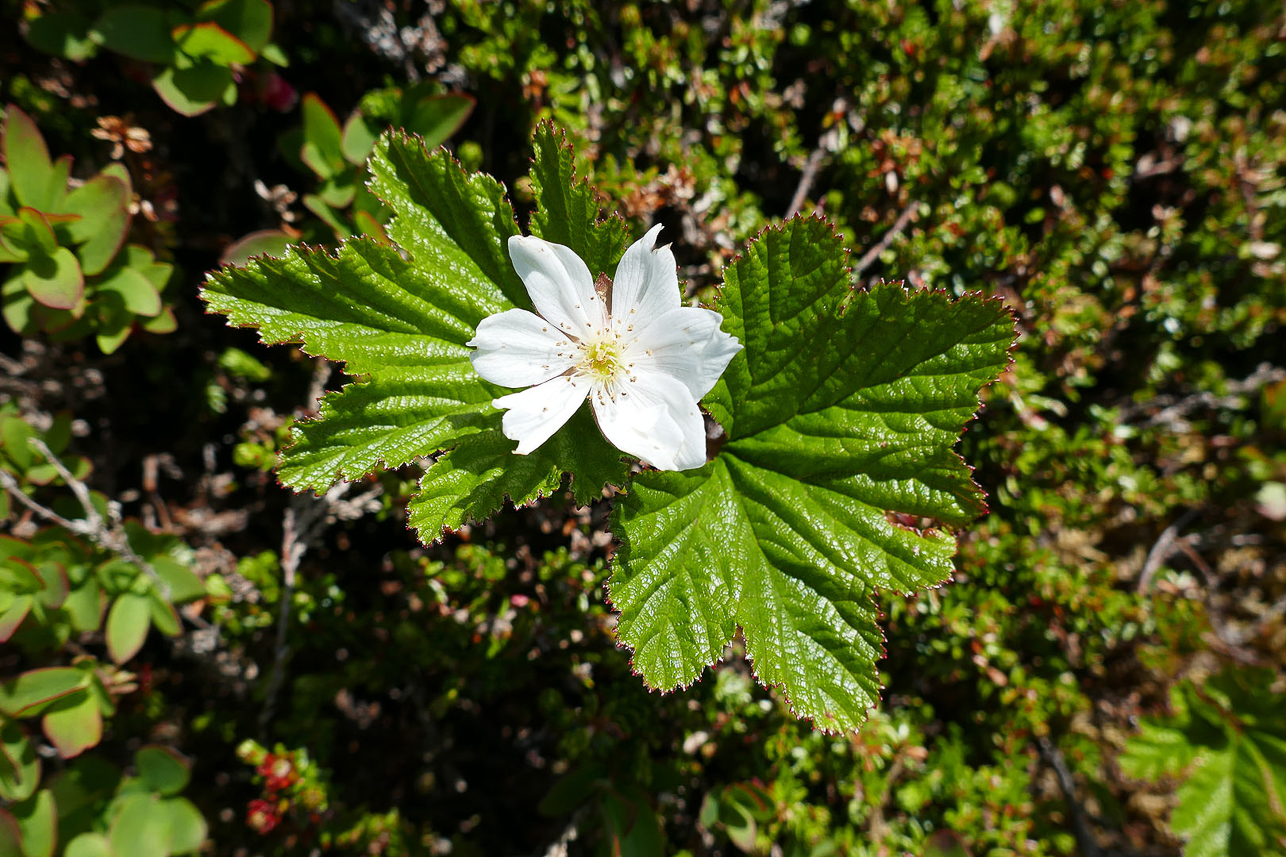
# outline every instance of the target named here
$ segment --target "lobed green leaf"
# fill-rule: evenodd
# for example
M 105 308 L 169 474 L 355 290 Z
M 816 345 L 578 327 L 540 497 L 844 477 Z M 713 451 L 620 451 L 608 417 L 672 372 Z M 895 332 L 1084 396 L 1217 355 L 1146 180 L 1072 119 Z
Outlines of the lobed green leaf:
M 907 593 L 949 578 L 956 543 L 941 524 L 962 525 L 984 510 L 981 492 L 952 447 L 977 407 L 979 391 L 1005 368 L 1013 338 L 1013 319 L 1000 303 L 972 295 L 955 301 L 940 293 L 909 294 L 899 285 L 883 284 L 868 291 L 851 292 L 846 253 L 828 225 L 818 220 L 795 220 L 765 232 L 726 271 L 720 305 L 726 329 L 745 345 L 705 402 L 729 436 L 716 460 L 697 472 L 641 474 L 614 514 L 614 530 L 623 541 L 609 589 L 620 614 L 619 640 L 635 649 L 634 665 L 651 685 L 664 689 L 692 682 L 717 659 L 739 625 L 760 680 L 783 688 L 795 711 L 829 730 L 853 730 L 879 698 L 875 662 L 883 651 L 871 593 L 878 587 Z

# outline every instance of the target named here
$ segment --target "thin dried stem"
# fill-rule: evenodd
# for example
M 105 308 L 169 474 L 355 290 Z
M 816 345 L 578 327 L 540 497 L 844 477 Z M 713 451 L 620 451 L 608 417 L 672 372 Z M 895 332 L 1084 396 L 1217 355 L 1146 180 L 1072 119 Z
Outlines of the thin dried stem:
M 902 233 L 913 217 L 919 204 L 916 200 L 911 200 L 904 208 L 891 228 L 884 234 L 879 242 L 868 250 L 861 258 L 853 270 L 853 276 L 859 276 L 876 261 L 879 255 L 891 245 L 898 235 Z

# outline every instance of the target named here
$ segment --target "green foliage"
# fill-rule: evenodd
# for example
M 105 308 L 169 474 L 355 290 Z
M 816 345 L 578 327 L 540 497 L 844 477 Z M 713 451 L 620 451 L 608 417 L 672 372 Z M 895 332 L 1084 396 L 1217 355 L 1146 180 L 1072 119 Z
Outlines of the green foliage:
M 911 591 L 947 579 L 955 542 L 934 529 L 921 533 L 887 520 L 892 512 L 961 525 L 982 511 L 978 490 L 952 446 L 976 407 L 978 391 L 1005 367 L 1013 335 L 1010 315 L 997 303 L 963 302 L 886 287 L 851 294 L 845 251 L 822 221 L 794 221 L 762 237 L 728 270 L 720 307 L 744 350 L 708 398 L 731 440 L 715 462 L 697 474 L 650 474 L 632 482 L 617 523 L 625 548 L 612 596 L 622 611 L 621 639 L 636 648 L 635 664 L 650 684 L 664 689 L 692 682 L 741 625 L 762 681 L 783 687 L 799 713 L 833 730 L 853 729 L 879 697 L 874 664 L 881 646 L 871 588 Z M 513 226 L 501 198 L 480 196 L 430 199 L 416 192 L 435 183 L 486 186 L 483 176 L 468 177 L 446 156 L 395 136 L 383 140 L 372 163 L 376 189 L 398 214 L 389 231 L 411 258 L 373 241 L 348 242 L 335 258 L 296 253 L 213 276 L 204 293 L 209 306 L 282 342 L 303 333 L 304 349 L 348 361 L 347 372 L 370 377 L 323 404 L 321 422 L 301 425 L 298 443 L 283 456 L 282 481 L 312 490 L 459 445 L 432 464 L 410 506 L 410 522 L 428 538 L 499 509 L 507 496 L 518 505 L 556 491 L 564 471 L 574 473 L 577 501 L 589 502 L 606 482 L 625 485 L 619 458 L 581 414 L 534 453 L 515 459 L 489 402 L 491 387 L 472 372 L 464 346 L 481 318 L 511 307 L 513 268 L 495 257 Z M 574 179 L 571 151 L 547 124 L 535 135 L 533 232 L 573 248 L 595 270 L 606 270 L 618 257 L 626 232 L 620 219 L 600 220 L 592 187 Z M 438 281 L 438 259 L 461 253 L 495 272 L 458 283 Z M 452 227 L 479 218 L 498 225 L 490 246 Z M 410 394 L 419 394 L 423 417 L 407 411 Z
M 64 484 L 58 468 L 30 444 L 33 438 L 39 440 L 54 456 L 59 456 L 74 478 L 84 479 L 90 474 L 91 464 L 86 458 L 79 456 L 73 458 L 64 455 L 72 438 L 73 418 L 70 412 L 64 411 L 54 416 L 45 430 L 39 430 L 23 419 L 16 404 L 9 402 L 0 405 L 0 468 L 12 476 L 23 491 L 31 491 L 37 486 Z M 0 521 L 9 516 L 9 494 L 0 495 Z
M 187 117 L 203 114 L 221 103 L 229 106 L 237 102 L 237 71 L 261 58 L 284 66 L 284 55 L 270 42 L 274 10 L 268 0 L 206 0 L 200 4 L 190 3 L 158 5 L 117 0 L 104 4 L 68 0 L 49 9 L 32 6 L 24 37 L 39 50 L 81 63 L 95 56 L 101 48 L 156 67 L 150 78 L 154 90 L 171 109 Z
M 124 244 L 129 231 L 132 193 L 129 175 L 120 165 L 113 165 L 73 189 L 68 183 L 72 162 L 70 156 L 51 161 L 44 141 L 32 120 L 15 105 L 7 106 L 3 150 L 6 167 L 0 170 L 0 263 L 11 264 L 2 286 L 4 318 L 11 329 L 28 336 L 42 329 L 61 339 L 74 339 L 93 333 L 102 352 L 111 354 L 130 334 L 137 319 L 144 330 L 157 333 L 172 332 L 176 324 L 171 310 L 163 305 L 160 294 L 170 278 L 172 265 L 158 261 L 147 247 Z
M 403 89 L 392 87 L 368 92 L 342 125 L 333 111 L 315 92 L 306 93 L 301 100 L 302 127 L 286 133 L 279 139 L 279 147 L 288 161 L 299 170 L 309 172 L 319 184 L 315 191 L 303 195 L 303 205 L 320 219 L 326 230 L 316 232 L 319 240 L 341 239 L 361 235 L 383 243 L 390 242 L 384 230 L 392 212 L 366 186 L 366 162 L 375 150 L 377 140 L 384 129 L 400 129 L 421 138 L 426 149 L 435 149 L 457 132 L 471 114 L 476 101 L 469 95 L 440 93 L 435 85 L 427 83 Z M 226 265 L 243 265 L 255 255 L 281 256 L 289 245 L 310 236 L 312 231 L 287 228 L 262 230 L 243 236 L 226 249 L 219 260 Z
M 1183 780 L 1169 824 L 1175 833 L 1186 839 L 1184 854 L 1199 857 L 1269 853 L 1286 848 L 1286 695 L 1273 690 L 1276 676 L 1268 669 L 1230 669 L 1201 683 L 1186 680 L 1170 690 L 1171 717 L 1143 719 L 1140 734 L 1131 737 L 1119 763 L 1128 776 L 1154 780 L 1164 776 L 1182 775 Z

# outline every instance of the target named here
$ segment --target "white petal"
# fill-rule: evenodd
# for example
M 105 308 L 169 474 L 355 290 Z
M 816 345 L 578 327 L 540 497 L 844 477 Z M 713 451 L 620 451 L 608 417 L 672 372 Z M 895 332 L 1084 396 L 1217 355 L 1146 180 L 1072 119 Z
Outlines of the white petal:
M 465 344 L 477 348 L 470 356 L 474 368 L 484 380 L 506 387 L 524 387 L 542 383 L 562 373 L 573 366 L 573 348 L 570 344 L 559 346 L 560 342 L 567 342 L 566 336 L 548 321 L 526 310 L 512 309 L 485 318 L 479 325 L 473 338 Z
M 502 419 L 502 431 L 508 439 L 520 441 L 514 453 L 526 455 L 539 447 L 570 419 L 586 397 L 589 385 L 567 376 L 558 377 L 527 389 L 495 399 L 492 403 L 495 407 L 508 409 Z
M 618 448 L 662 470 L 684 470 L 703 466 L 707 460 L 704 421 L 696 400 L 681 382 L 664 374 L 638 374 L 635 382 L 628 382 L 614 400 L 591 395 L 591 403 L 600 428 L 609 441 Z
M 580 336 L 592 327 L 604 327 L 607 309 L 595 293 L 592 275 L 583 260 L 570 248 L 532 236 L 512 236 L 508 242 L 510 257 L 539 314 L 567 333 Z
M 647 322 L 634 338 L 626 340 L 626 361 L 635 365 L 636 375 L 662 372 L 684 383 L 693 397 L 698 400 L 711 390 L 732 359 L 743 347 L 736 338 L 720 330 L 722 316 L 713 310 L 689 307 L 679 307 Z
M 637 329 L 641 322 L 645 322 L 681 305 L 674 254 L 668 245 L 652 250 L 662 226 L 656 225 L 641 239 L 626 249 L 617 267 L 612 288 L 611 320 L 618 331 L 624 331 L 632 323 Z

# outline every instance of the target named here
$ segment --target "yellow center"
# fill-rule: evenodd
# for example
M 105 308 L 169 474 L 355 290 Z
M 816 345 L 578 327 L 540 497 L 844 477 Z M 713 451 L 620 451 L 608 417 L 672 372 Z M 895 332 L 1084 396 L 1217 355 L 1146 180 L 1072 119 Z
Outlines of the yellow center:
M 609 333 L 605 338 L 589 342 L 583 342 L 581 346 L 581 359 L 578 367 L 581 372 L 600 382 L 608 382 L 620 372 L 622 365 L 619 343 L 616 337 Z

